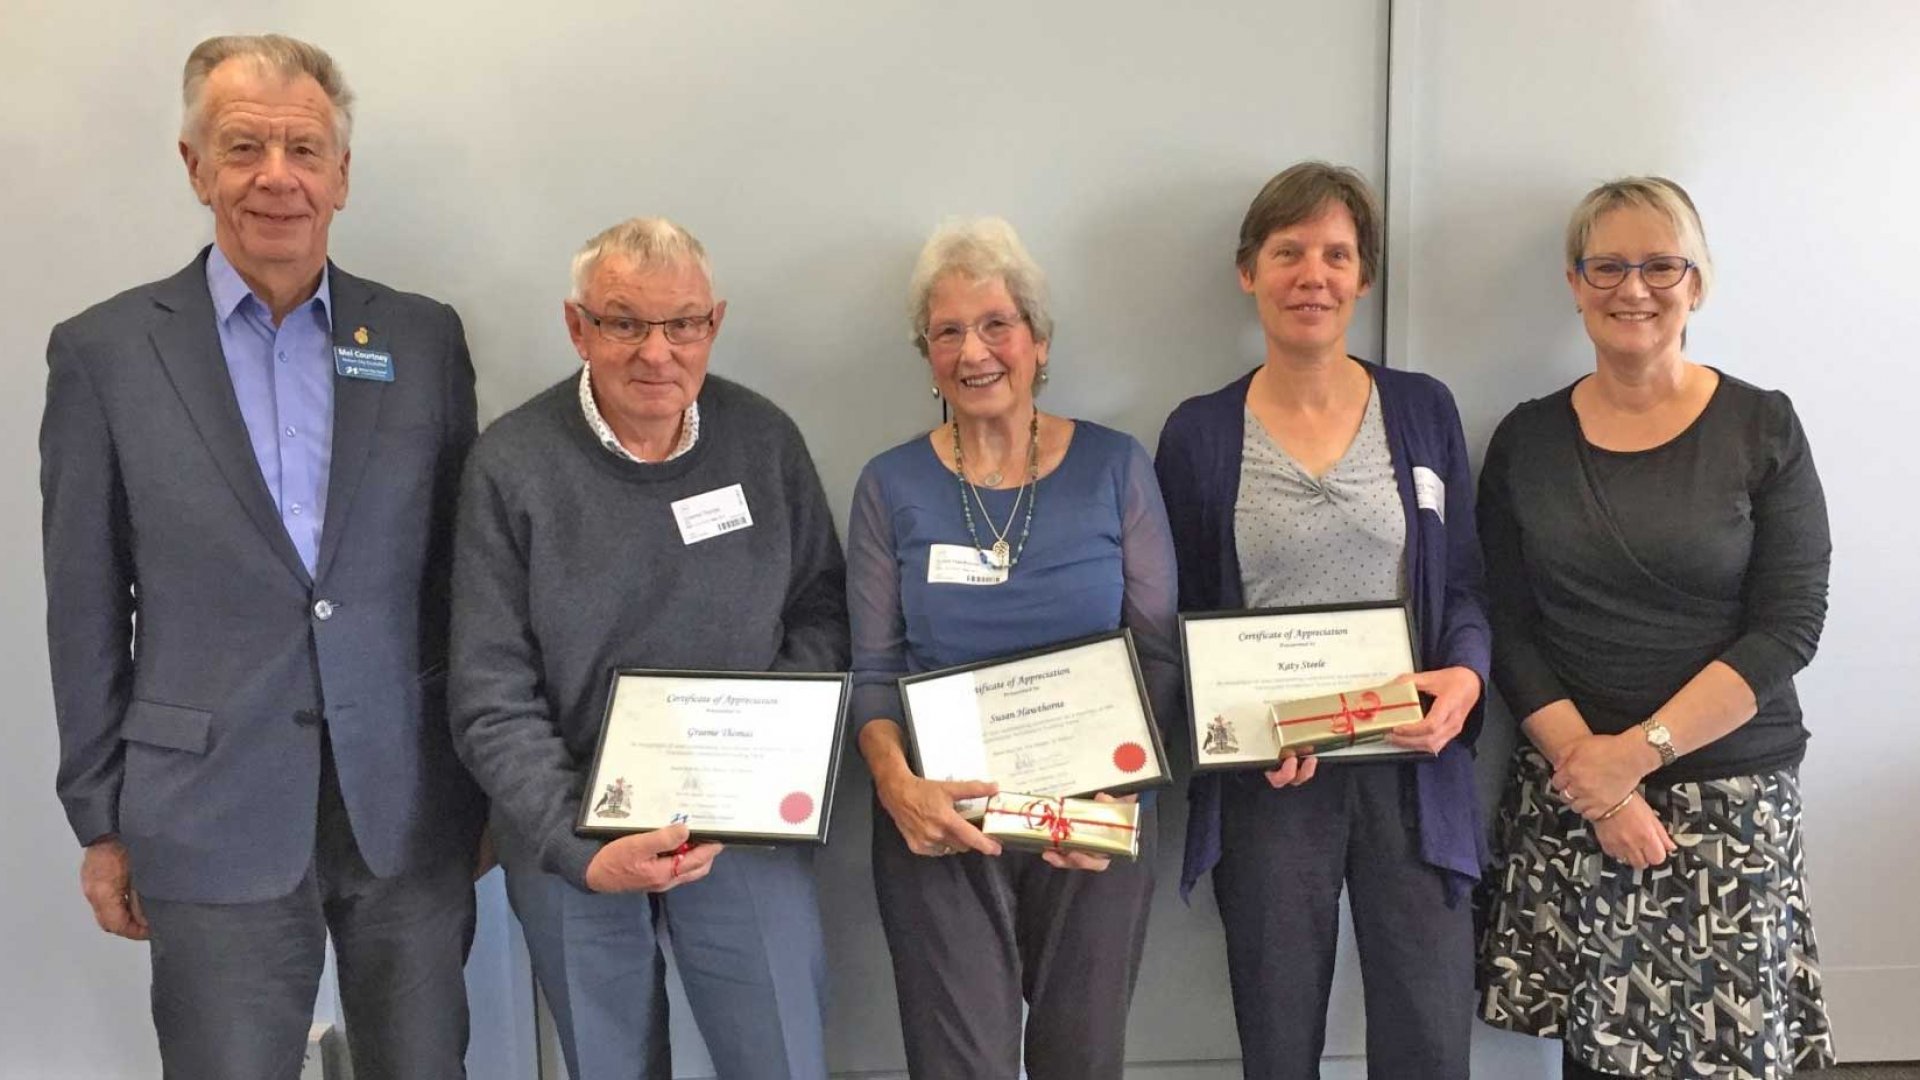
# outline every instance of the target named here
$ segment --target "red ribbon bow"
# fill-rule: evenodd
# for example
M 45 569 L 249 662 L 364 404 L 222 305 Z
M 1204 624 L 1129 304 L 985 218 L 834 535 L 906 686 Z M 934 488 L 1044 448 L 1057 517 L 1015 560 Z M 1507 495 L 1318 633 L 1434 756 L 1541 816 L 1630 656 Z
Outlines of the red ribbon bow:
M 1036 798 L 1017 811 L 998 807 L 989 807 L 986 813 L 1021 817 L 1030 829 L 1046 829 L 1052 845 L 1058 850 L 1072 835 L 1075 824 L 1127 831 L 1136 831 L 1133 825 L 1099 819 L 1070 818 L 1064 814 L 1064 798 L 1054 799 Z
M 1358 708 L 1350 706 L 1345 693 L 1340 693 L 1341 713 L 1334 719 L 1331 729 L 1334 734 L 1345 735 L 1351 740 L 1354 734 L 1356 723 L 1370 721 L 1380 710 L 1383 704 L 1377 692 L 1369 690 L 1360 695 L 1361 704 Z
M 1342 708 L 1339 712 L 1299 717 L 1278 721 L 1276 728 L 1331 720 L 1330 729 L 1333 734 L 1347 736 L 1350 746 L 1356 739 L 1356 724 L 1373 720 L 1380 712 L 1395 709 L 1418 708 L 1418 702 L 1400 702 L 1385 704 L 1378 693 L 1371 689 L 1358 694 L 1358 705 L 1350 703 L 1346 692 L 1338 694 Z
M 1059 804 L 1059 810 L 1054 803 L 1044 800 L 1034 800 L 1023 809 L 1029 828 L 1046 828 L 1053 845 L 1058 849 L 1072 834 L 1073 820 L 1064 815 L 1064 803 Z

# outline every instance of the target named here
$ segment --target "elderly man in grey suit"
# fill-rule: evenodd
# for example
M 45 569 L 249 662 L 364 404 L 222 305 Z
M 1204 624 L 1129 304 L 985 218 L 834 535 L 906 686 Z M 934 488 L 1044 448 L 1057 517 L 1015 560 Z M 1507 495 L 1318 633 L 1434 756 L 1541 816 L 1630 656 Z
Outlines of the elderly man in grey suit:
M 213 211 L 215 243 L 174 276 L 121 293 L 53 329 L 41 443 L 49 648 L 61 749 L 57 788 L 83 853 L 82 888 L 102 929 L 151 944 L 153 1017 L 168 1078 L 256 1080 L 298 1076 L 329 933 L 336 947 L 347 1031 L 357 1079 L 460 1077 L 468 1029 L 462 970 L 475 919 L 472 878 L 484 803 L 452 753 L 445 717 L 448 552 L 458 473 L 476 430 L 472 369 L 459 319 L 449 307 L 348 275 L 327 261 L 328 224 L 347 199 L 351 96 L 329 56 L 304 42 L 272 36 L 209 39 L 186 62 L 181 153 L 194 193 Z

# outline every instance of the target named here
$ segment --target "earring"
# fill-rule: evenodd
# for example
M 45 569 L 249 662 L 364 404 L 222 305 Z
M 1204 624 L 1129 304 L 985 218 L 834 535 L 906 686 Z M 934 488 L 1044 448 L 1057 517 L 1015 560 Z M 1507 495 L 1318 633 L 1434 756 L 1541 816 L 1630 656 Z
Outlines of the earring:
M 1049 374 L 1046 366 L 1042 365 L 1039 369 L 1038 374 L 1038 381 L 1042 384 L 1046 384 L 1049 380 Z
M 942 396 L 937 384 L 930 387 L 932 397 L 937 399 Z

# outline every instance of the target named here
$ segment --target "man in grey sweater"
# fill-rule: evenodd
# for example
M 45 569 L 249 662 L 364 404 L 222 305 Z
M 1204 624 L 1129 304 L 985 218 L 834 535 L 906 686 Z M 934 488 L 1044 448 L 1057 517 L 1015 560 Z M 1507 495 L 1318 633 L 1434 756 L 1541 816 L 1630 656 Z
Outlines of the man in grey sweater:
M 451 689 L 454 738 L 461 757 L 492 798 L 494 830 L 512 904 L 524 927 L 536 975 L 552 1008 L 571 1077 L 669 1077 L 666 996 L 656 921 L 665 920 L 697 1022 L 723 1077 L 823 1077 L 824 952 L 809 848 L 728 852 L 707 844 L 678 856 L 685 826 L 603 842 L 573 834 L 614 668 L 832 672 L 848 664 L 843 557 L 817 473 L 796 425 L 767 399 L 705 371 L 727 305 L 714 300 L 705 250 L 686 230 L 664 219 L 634 219 L 600 233 L 576 255 L 565 321 L 586 367 L 495 422 L 476 444 L 464 478 L 456 538 Z

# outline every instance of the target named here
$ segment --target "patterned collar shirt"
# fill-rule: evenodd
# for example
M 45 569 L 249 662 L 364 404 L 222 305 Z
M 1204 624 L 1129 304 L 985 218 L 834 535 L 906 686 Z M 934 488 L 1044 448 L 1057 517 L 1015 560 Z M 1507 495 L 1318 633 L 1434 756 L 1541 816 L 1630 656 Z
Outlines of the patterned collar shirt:
M 599 442 L 611 453 L 630 462 L 648 464 L 625 447 L 614 433 L 598 408 L 593 396 L 590 379 L 590 366 L 584 364 L 579 384 L 579 397 L 582 411 L 591 430 Z M 680 438 L 672 451 L 660 463 L 676 459 L 690 451 L 696 443 L 700 432 L 700 415 L 697 400 L 688 406 L 683 415 Z

